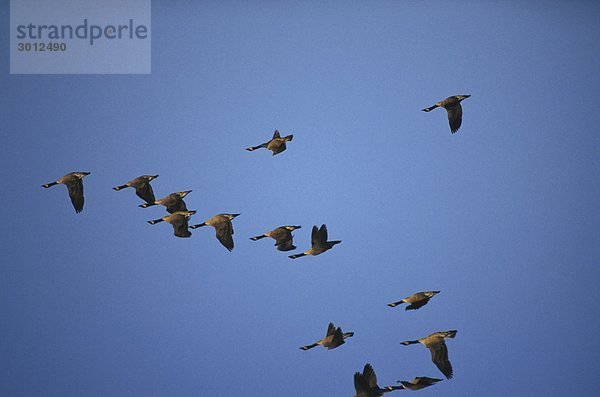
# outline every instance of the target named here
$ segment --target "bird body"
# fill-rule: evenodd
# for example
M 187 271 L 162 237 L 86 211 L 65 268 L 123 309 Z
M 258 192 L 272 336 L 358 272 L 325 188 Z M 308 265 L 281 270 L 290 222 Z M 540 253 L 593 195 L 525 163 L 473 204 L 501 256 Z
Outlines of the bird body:
M 192 234 L 188 229 L 188 221 L 192 215 L 196 213 L 196 211 L 178 211 L 171 214 L 166 215 L 159 219 L 149 221 L 147 222 L 153 225 L 160 222 L 166 222 L 172 225 L 174 230 L 174 235 L 183 238 L 189 238 Z
M 333 323 L 329 323 L 327 331 L 326 337 L 318 341 L 313 344 L 300 347 L 301 350 L 308 350 L 320 345 L 330 350 L 340 346 L 345 343 L 345 339 L 351 337 L 355 334 L 352 332 L 343 333 L 340 327 L 336 328 Z
M 72 172 L 65 175 L 59 179 L 53 182 L 42 185 L 42 187 L 47 188 L 59 184 L 63 184 L 67 186 L 69 194 L 71 201 L 76 213 L 80 213 L 83 209 L 84 203 L 84 192 L 82 179 L 86 176 L 90 174 L 90 172 Z
M 430 350 L 433 362 L 444 375 L 450 380 L 453 376 L 453 370 L 450 362 L 448 358 L 448 351 L 445 342 L 446 338 L 454 338 L 457 332 L 456 330 L 437 332 L 431 334 L 426 337 L 417 340 L 400 342 L 401 344 L 406 345 L 421 343 Z
M 149 183 L 160 175 L 143 175 L 126 183 L 126 184 L 115 187 L 112 188 L 117 191 L 125 188 L 132 187 L 135 189 L 137 196 L 148 203 L 154 203 L 155 199 L 152 187 Z
M 274 243 L 278 250 L 283 251 L 287 251 L 292 250 L 297 248 L 293 244 L 293 238 L 292 231 L 301 228 L 301 226 L 282 226 L 263 234 L 249 238 L 254 241 L 267 237 L 273 238 L 276 242 Z
M 335 245 L 341 243 L 341 240 L 328 241 L 328 234 L 327 227 L 324 223 L 319 229 L 316 225 L 313 226 L 311 234 L 311 248 L 304 252 L 298 254 L 290 255 L 289 258 L 294 259 L 304 256 L 309 255 L 315 256 L 320 254 L 330 249 Z
M 287 146 L 286 147 L 286 142 L 293 140 L 293 135 L 288 135 L 284 137 L 281 137 L 279 131 L 275 129 L 272 139 L 267 142 L 257 146 L 245 148 L 249 151 L 253 151 L 261 148 L 265 148 L 272 151 L 273 156 L 282 152 L 286 150 Z
M 240 215 L 241 214 L 230 214 L 222 213 L 224 214 L 219 214 L 209 219 L 201 224 L 191 226 L 189 227 L 193 229 L 204 226 L 213 226 L 215 229 L 217 238 L 221 243 L 224 246 L 230 251 L 233 251 L 234 246 L 233 236 L 234 232 L 231 220 Z
M 165 197 L 159 200 L 149 203 L 145 203 L 138 206 L 142 208 L 145 208 L 156 205 L 162 205 L 166 207 L 167 211 L 172 214 L 176 212 L 187 211 L 187 208 L 183 198 L 189 194 L 193 190 L 188 190 L 190 191 L 185 191 L 172 193 Z
M 405 389 L 416 391 L 435 384 L 438 382 L 442 381 L 442 379 L 433 378 L 425 377 L 416 377 L 411 381 L 399 381 Z
M 465 99 L 470 97 L 472 95 L 457 95 L 455 96 L 451 96 L 439 102 L 428 108 L 422 109 L 425 112 L 429 112 L 434 109 L 438 107 L 443 107 L 447 112 L 450 128 L 452 133 L 456 133 L 459 129 L 462 123 L 462 111 L 461 102 Z
M 387 305 L 390 307 L 395 307 L 403 303 L 407 303 L 411 304 L 404 309 L 407 310 L 415 310 L 427 304 L 431 298 L 441 291 L 427 291 L 423 292 L 419 292 L 415 293 L 410 296 L 396 302 L 393 302 Z

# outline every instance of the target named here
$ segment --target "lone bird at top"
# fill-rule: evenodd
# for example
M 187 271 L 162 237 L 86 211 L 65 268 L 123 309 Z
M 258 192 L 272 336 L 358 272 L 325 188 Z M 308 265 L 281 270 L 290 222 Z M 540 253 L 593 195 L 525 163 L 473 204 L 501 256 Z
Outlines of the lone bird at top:
M 311 248 L 304 252 L 298 254 L 290 255 L 289 258 L 294 259 L 308 255 L 316 256 L 330 249 L 335 245 L 341 243 L 341 240 L 327 241 L 328 235 L 327 226 L 324 224 L 318 229 L 316 225 L 313 226 L 311 236 Z
M 185 191 L 172 193 L 162 199 L 151 202 L 144 203 L 138 206 L 142 208 L 145 208 L 156 205 L 161 205 L 165 206 L 167 211 L 171 214 L 182 211 L 187 211 L 187 207 L 183 199 L 183 198 L 189 194 L 192 190 L 188 190 L 190 191 Z
M 90 172 L 72 172 L 65 175 L 59 179 L 54 182 L 48 183 L 41 186 L 47 188 L 59 184 L 63 184 L 67 186 L 69 195 L 74 208 L 76 213 L 80 213 L 83 209 L 84 203 L 84 192 L 82 179 L 86 176 L 90 174 Z
M 250 238 L 251 240 L 256 241 L 263 238 L 267 237 L 271 237 L 276 241 L 275 245 L 279 251 L 287 251 L 292 250 L 297 248 L 293 244 L 293 238 L 292 231 L 301 228 L 301 226 L 282 226 L 263 234 L 255 236 Z
M 392 308 L 404 303 L 410 303 L 404 310 L 416 310 L 427 304 L 431 298 L 441 291 L 426 291 L 424 292 L 419 292 L 415 293 L 408 297 L 395 302 L 390 303 L 386 306 L 392 307 Z
M 279 131 L 275 129 L 272 139 L 267 142 L 257 146 L 245 148 L 249 151 L 253 151 L 262 148 L 266 148 L 272 151 L 273 156 L 278 154 L 286 150 L 286 142 L 293 140 L 293 135 L 288 135 L 284 137 L 281 137 Z
M 155 199 L 152 187 L 149 183 L 154 179 L 155 179 L 160 175 L 142 175 L 126 183 L 126 184 L 115 187 L 112 189 L 118 191 L 125 188 L 132 187 L 135 189 L 137 196 L 148 203 L 154 203 Z
M 448 357 L 448 351 L 445 342 L 446 338 L 454 338 L 457 332 L 456 330 L 437 332 L 431 334 L 426 337 L 417 340 L 400 342 L 402 344 L 408 346 L 408 345 L 421 343 L 430 350 L 433 363 L 437 366 L 440 371 L 445 375 L 447 379 L 451 379 L 453 376 L 453 370 Z
M 465 99 L 470 97 L 472 95 L 458 95 L 454 96 L 451 96 L 439 102 L 428 108 L 422 109 L 425 112 L 429 112 L 438 107 L 442 107 L 446 109 L 448 117 L 450 128 L 452 133 L 456 133 L 459 129 L 461 125 L 462 121 L 462 111 L 461 102 Z
M 205 226 L 212 226 L 215 228 L 216 234 L 217 239 L 221 242 L 222 245 L 230 251 L 232 251 L 234 247 L 233 235 L 234 233 L 233 226 L 231 221 L 241 214 L 229 214 L 223 213 L 215 216 L 200 224 L 190 226 L 191 229 L 194 229 Z
M 354 332 L 343 333 L 340 327 L 336 328 L 333 323 L 329 323 L 327 331 L 326 337 L 310 345 L 303 346 L 299 348 L 304 351 L 311 349 L 320 345 L 330 350 L 340 346 L 345 343 L 345 339 L 353 336 Z

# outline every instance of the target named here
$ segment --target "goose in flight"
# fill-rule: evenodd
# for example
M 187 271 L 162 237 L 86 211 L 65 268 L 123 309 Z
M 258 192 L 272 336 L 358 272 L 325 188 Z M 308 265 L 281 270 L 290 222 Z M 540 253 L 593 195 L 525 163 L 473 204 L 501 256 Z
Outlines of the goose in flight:
M 231 220 L 240 215 L 241 214 L 228 214 L 224 213 L 215 216 L 202 223 L 191 226 L 189 227 L 192 229 L 198 228 L 204 226 L 213 226 L 216 231 L 216 236 L 223 246 L 227 248 L 229 251 L 233 251 L 234 245 L 233 236 L 234 232 Z
M 445 343 L 445 339 L 450 338 L 454 338 L 457 332 L 456 330 L 436 332 L 417 340 L 400 342 L 401 344 L 406 345 L 421 343 L 430 350 L 433 362 L 444 375 L 450 380 L 453 376 L 453 370 L 450 362 L 448 358 L 448 351 Z
M 427 304 L 431 298 L 441 291 L 426 291 L 424 292 L 418 292 L 411 295 L 410 296 L 396 302 L 389 303 L 387 306 L 391 307 L 395 307 L 403 303 L 407 303 L 411 304 L 404 309 L 407 310 L 416 310 Z
M 188 221 L 192 215 L 196 213 L 196 211 L 178 211 L 171 214 L 161 217 L 163 218 L 147 221 L 153 225 L 160 222 L 166 222 L 172 225 L 174 230 L 174 235 L 183 238 L 189 238 L 192 234 L 188 229 Z
M 298 254 L 290 255 L 289 258 L 294 259 L 304 256 L 309 255 L 315 256 L 320 254 L 330 249 L 335 245 L 341 243 L 341 240 L 328 241 L 328 234 L 327 227 L 324 223 L 319 229 L 316 225 L 313 226 L 311 236 L 311 248 L 304 252 Z
M 275 239 L 275 245 L 279 251 L 287 251 L 292 250 L 297 248 L 293 244 L 293 238 L 292 231 L 301 228 L 301 226 L 282 226 L 263 234 L 255 236 L 250 238 L 251 240 L 256 241 L 263 238 L 268 237 Z
M 281 137 L 279 131 L 275 129 L 272 139 L 267 142 L 257 146 L 245 148 L 249 151 L 253 151 L 262 148 L 266 148 L 272 151 L 273 156 L 278 154 L 286 150 L 286 142 L 293 140 L 293 135 L 288 135 L 284 137 Z
M 299 348 L 304 351 L 311 349 L 320 345 L 330 350 L 340 346 L 345 343 L 345 339 L 353 336 L 354 332 L 343 333 L 340 327 L 336 328 L 333 323 L 329 323 L 327 331 L 326 337 L 310 345 L 303 346 Z
M 65 175 L 56 181 L 52 182 L 42 185 L 42 187 L 47 188 L 59 184 L 63 184 L 67 186 L 70 199 L 74 208 L 76 213 L 80 213 L 83 209 L 84 203 L 84 192 L 82 179 L 86 176 L 90 174 L 90 172 L 72 172 Z
M 459 129 L 461 125 L 462 121 L 462 111 L 461 102 L 465 99 L 470 97 L 472 95 L 458 95 L 454 96 L 451 96 L 439 102 L 428 108 L 422 109 L 425 112 L 429 112 L 438 107 L 442 107 L 446 109 L 448 117 L 450 128 L 452 133 L 456 133 Z
M 185 191 L 172 193 L 162 199 L 151 202 L 144 203 L 138 206 L 142 208 L 147 208 L 151 206 L 158 205 L 162 205 L 166 207 L 167 212 L 172 214 L 176 212 L 187 211 L 187 208 L 183 198 L 189 194 L 193 190 L 188 190 L 190 191 Z
M 160 175 L 142 175 L 122 185 L 112 188 L 116 191 L 130 187 L 132 187 L 136 190 L 136 195 L 146 202 L 147 204 L 154 203 L 155 199 L 152 187 L 149 183 Z

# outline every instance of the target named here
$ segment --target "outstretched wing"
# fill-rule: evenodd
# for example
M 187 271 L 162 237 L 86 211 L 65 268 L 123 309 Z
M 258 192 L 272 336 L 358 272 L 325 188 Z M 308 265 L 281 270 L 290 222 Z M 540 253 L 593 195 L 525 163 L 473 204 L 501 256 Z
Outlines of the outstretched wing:
M 233 234 L 233 227 L 231 222 L 228 220 L 219 223 L 215 225 L 216 232 L 216 236 L 223 246 L 224 246 L 230 251 L 232 251 L 234 247 Z
M 76 213 L 80 213 L 83 209 L 84 203 L 84 192 L 82 179 L 78 178 L 74 180 L 67 183 L 68 192 L 72 203 L 75 209 Z
M 153 190 L 149 182 L 145 182 L 135 188 L 136 194 L 140 198 L 148 203 L 153 203 L 155 200 L 155 196 L 153 192 Z
M 438 368 L 446 377 L 447 379 L 451 379 L 453 376 L 453 370 L 450 362 L 448 358 L 448 352 L 447 347 L 444 341 L 439 341 L 441 342 L 428 346 L 428 347 L 431 352 L 432 360 L 433 362 Z
M 405 308 L 405 310 L 416 310 L 427 304 L 429 300 L 429 298 L 425 298 L 414 302 Z
M 188 211 L 185 202 L 178 196 L 176 196 L 176 198 L 166 206 L 167 212 L 171 213 L 172 214 L 176 212 L 183 211 Z
M 330 335 L 334 334 L 336 329 L 334 324 L 331 321 L 328 326 L 327 332 L 326 336 L 330 336 Z
M 188 224 L 188 218 L 184 215 L 176 214 L 171 222 L 173 227 L 175 236 L 180 237 L 186 238 L 191 236 L 193 234 L 189 231 Z
M 462 121 L 462 108 L 459 102 L 455 105 L 447 109 L 448 116 L 450 128 L 452 133 L 456 133 L 459 129 L 461 125 Z
M 275 139 L 280 138 L 280 134 L 278 130 L 275 130 L 273 136 L 272 140 L 273 139 Z

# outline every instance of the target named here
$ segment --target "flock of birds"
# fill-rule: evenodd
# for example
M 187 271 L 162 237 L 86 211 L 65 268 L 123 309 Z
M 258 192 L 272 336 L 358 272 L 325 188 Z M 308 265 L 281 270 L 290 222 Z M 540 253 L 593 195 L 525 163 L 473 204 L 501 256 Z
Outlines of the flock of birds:
M 172 225 L 175 237 L 188 238 L 193 234 L 189 230 L 205 226 L 211 226 L 215 228 L 217 240 L 231 252 L 234 247 L 232 220 L 241 214 L 222 213 L 214 216 L 200 224 L 189 225 L 189 220 L 197 211 L 187 209 L 184 199 L 192 190 L 172 193 L 156 201 L 150 182 L 159 175 L 143 175 L 113 189 L 117 191 L 130 187 L 135 189 L 136 195 L 146 202 L 138 206 L 144 208 L 158 205 L 164 206 L 168 214 L 158 219 L 147 221 L 152 225 L 162 222 L 166 222 Z M 388 392 L 401 389 L 418 390 L 435 384 L 443 379 L 425 377 L 416 377 L 411 381 L 397 381 L 402 385 L 378 387 L 376 373 L 368 362 L 361 371 L 354 374 L 355 397 L 379 397 Z M 451 330 L 433 333 L 423 338 L 401 342 L 402 345 L 421 344 L 430 350 L 432 361 L 447 379 L 453 378 L 453 369 L 448 357 L 448 352 L 445 340 L 456 336 L 457 330 Z M 45 189 L 58 184 L 63 184 L 67 186 L 70 198 L 76 213 L 83 211 L 84 199 L 83 179 L 90 172 L 72 172 L 55 181 L 42 185 Z M 291 260 L 308 255 L 314 256 L 322 254 L 342 242 L 339 240 L 329 241 L 327 227 L 324 223 L 321 227 L 313 226 L 311 236 L 311 248 L 301 253 L 290 255 Z M 428 112 L 438 107 L 446 108 L 451 132 L 456 133 L 462 124 L 462 111 L 461 102 L 471 95 L 457 95 L 446 98 L 430 107 L 421 110 Z M 268 232 L 249 238 L 254 241 L 268 237 L 275 240 L 275 245 L 279 251 L 289 251 L 295 249 L 292 232 L 302 226 L 292 225 L 279 227 Z M 329 350 L 336 348 L 344 344 L 346 339 L 354 336 L 353 332 L 342 332 L 341 328 L 330 323 L 324 338 L 312 344 L 300 347 L 301 350 L 308 350 L 321 345 Z M 409 305 L 404 310 L 416 310 L 427 304 L 439 291 L 426 291 L 415 293 L 399 301 L 387 304 L 392 308 L 405 303 Z M 276 155 L 286 150 L 286 142 L 293 141 L 293 134 L 282 137 L 276 129 L 271 140 L 257 146 L 245 148 L 249 151 L 266 148 Z

